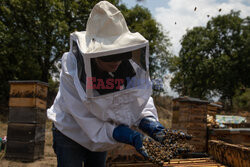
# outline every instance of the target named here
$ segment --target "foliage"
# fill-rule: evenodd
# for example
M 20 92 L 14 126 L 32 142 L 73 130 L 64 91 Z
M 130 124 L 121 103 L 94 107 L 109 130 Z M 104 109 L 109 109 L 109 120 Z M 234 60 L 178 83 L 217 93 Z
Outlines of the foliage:
M 1 101 L 6 102 L 8 98 L 8 80 L 40 80 L 46 82 L 51 78 L 51 73 L 58 72 L 55 63 L 59 60 L 63 53 L 69 49 L 69 34 L 75 30 L 85 30 L 86 26 L 86 22 L 91 9 L 99 0 L 88 1 L 82 0 L 75 1 L 71 0 L 26 0 L 28 1 L 20 0 L 2 0 L 0 3 L 0 49 L 1 47 L 0 56 L 0 75 L 2 83 L 0 89 L 1 91 L 0 95 Z M 119 1 L 112 0 L 112 3 L 117 4 Z
M 169 67 L 170 65 L 170 71 L 174 72 L 175 76 L 171 83 L 171 87 L 177 91 L 182 95 L 186 95 L 201 98 L 210 98 L 215 95 L 221 95 L 221 99 L 228 99 L 232 105 L 232 99 L 235 94 L 235 91 L 240 87 L 249 87 L 250 83 L 250 77 L 248 73 L 250 70 L 250 59 L 249 55 L 250 47 L 250 32 L 249 34 L 250 26 L 249 17 L 242 19 L 239 12 L 232 11 L 228 14 L 224 15 L 220 15 L 210 20 L 205 27 L 196 27 L 189 31 L 183 36 L 181 44 L 182 46 L 178 57 L 171 57 Z
M 238 111 L 246 111 L 250 112 L 250 88 L 246 88 L 246 90 L 241 90 L 241 91 L 239 90 L 237 91 L 235 96 L 233 98 L 234 109 Z
M 58 73 L 58 69 L 56 65 L 63 53 L 69 50 L 69 33 L 76 31 L 85 31 L 87 20 L 90 12 L 93 7 L 100 0 L 24 0 L 1 0 L 0 5 L 0 79 L 2 83 L 0 86 L 0 95 L 1 103 L 7 104 L 8 96 L 8 80 L 40 80 L 46 82 L 52 79 L 52 74 Z M 165 50 L 169 44 L 167 39 L 162 30 L 152 17 L 148 10 L 139 6 L 128 10 L 125 5 L 119 4 L 119 0 L 108 0 L 113 4 L 122 10 L 132 31 L 138 31 L 144 35 L 150 42 L 151 54 L 163 57 L 167 55 Z M 151 65 L 152 74 L 155 75 L 157 70 L 162 70 L 156 62 L 156 65 Z M 152 64 L 156 61 L 151 59 Z

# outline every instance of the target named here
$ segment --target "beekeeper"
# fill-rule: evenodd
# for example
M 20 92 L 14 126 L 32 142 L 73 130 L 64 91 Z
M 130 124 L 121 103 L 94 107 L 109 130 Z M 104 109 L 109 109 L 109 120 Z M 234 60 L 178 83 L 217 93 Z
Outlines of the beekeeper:
M 82 165 L 84 160 L 84 167 L 100 167 L 105 166 L 106 151 L 114 148 L 123 143 L 129 144 L 135 147 L 138 152 L 147 158 L 147 154 L 142 148 L 143 134 L 131 129 L 132 126 L 136 126 L 157 141 L 162 141 L 164 127 L 159 123 L 156 109 L 151 96 L 151 84 L 149 76 L 149 43 L 141 34 L 130 32 L 123 16 L 118 9 L 107 1 L 102 1 L 95 5 L 90 14 L 87 24 L 86 31 L 80 32 L 75 32 L 70 35 L 70 51 L 64 54 L 62 58 L 62 69 L 60 75 L 60 84 L 59 91 L 53 105 L 48 109 L 47 114 L 48 118 L 52 120 L 54 125 L 53 132 L 53 147 L 57 156 L 58 167 L 67 166 L 77 167 Z

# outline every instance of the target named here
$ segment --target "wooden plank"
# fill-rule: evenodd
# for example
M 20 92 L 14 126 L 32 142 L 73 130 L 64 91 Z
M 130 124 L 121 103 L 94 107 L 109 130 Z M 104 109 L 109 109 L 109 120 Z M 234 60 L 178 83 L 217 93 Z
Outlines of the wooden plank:
M 192 161 L 203 160 L 210 161 L 212 160 L 208 157 L 203 157 L 205 158 L 194 158 L 180 159 L 171 159 L 170 162 L 174 162 L 187 161 Z
M 205 123 L 192 122 L 188 122 L 187 125 L 187 129 L 190 130 L 202 130 L 206 131 L 207 127 L 207 124 Z
M 176 129 L 180 130 L 187 131 L 188 122 L 180 122 L 176 123 L 173 123 L 172 125 L 172 129 Z
M 11 97 L 9 100 L 9 107 L 35 107 L 43 109 L 46 109 L 47 106 L 46 101 L 42 100 L 38 98 L 23 98 Z
M 112 163 L 111 165 L 107 165 L 107 167 L 157 167 L 157 165 L 155 165 L 152 163 L 143 162 L 141 163 L 125 163 L 119 162 L 121 163 Z
M 8 140 L 7 143 L 6 155 L 5 156 L 6 159 L 26 161 L 33 161 L 37 159 L 45 157 L 44 156 L 44 145 L 45 141 L 33 142 L 26 142 L 14 141 Z
M 195 145 L 194 143 L 194 151 L 192 152 L 199 153 L 205 153 L 207 151 L 207 147 L 204 145 Z
M 180 110 L 177 110 L 173 111 L 172 123 L 175 124 L 173 123 L 178 123 L 179 121 Z
M 228 143 L 235 144 L 241 144 L 246 146 L 250 146 L 250 129 L 244 128 L 239 128 L 238 130 L 234 129 L 226 129 L 220 130 L 216 129 L 212 130 L 209 131 L 209 136 L 210 140 L 221 140 Z
M 48 92 L 48 87 L 44 85 L 38 85 L 40 84 L 36 85 L 36 97 L 37 97 L 46 101 Z
M 202 123 L 186 122 L 179 122 L 177 123 L 173 123 L 172 125 L 172 129 L 179 129 L 184 130 L 188 132 L 190 131 L 192 132 L 194 130 L 204 131 L 205 134 L 207 130 L 207 125 L 206 123 Z
M 209 162 L 212 160 L 207 161 L 209 160 L 201 160 L 197 159 L 199 160 L 182 160 L 174 162 L 171 161 L 171 164 L 179 164 L 192 163 L 198 163 Z
M 43 141 L 45 138 L 45 124 L 31 124 L 13 123 L 9 123 L 8 126 L 7 136 L 8 140 L 17 141 L 27 142 L 30 141 Z
M 197 115 L 190 113 L 192 114 L 187 114 L 181 113 L 179 117 L 178 121 L 182 123 L 184 122 L 189 123 L 201 123 L 206 124 L 207 122 L 207 117 L 204 115 Z
M 189 141 L 186 141 L 192 145 L 205 146 L 206 146 L 207 140 L 206 142 L 206 138 L 193 138 Z
M 206 138 L 207 134 L 206 131 L 202 130 L 201 130 L 191 129 L 193 130 L 188 130 L 187 133 L 192 135 L 193 138 Z
M 193 103 L 192 104 L 192 109 L 200 109 L 207 110 L 207 104 Z
M 210 158 L 189 158 L 187 159 L 173 159 L 169 161 L 171 162 L 166 162 L 164 163 L 164 167 L 177 167 L 175 166 L 182 167 L 196 167 L 194 166 L 201 167 L 223 167 L 225 166 L 216 162 Z
M 214 163 L 208 164 L 210 163 L 192 163 L 194 164 L 191 163 L 189 164 L 179 164 L 171 165 L 173 164 L 168 165 L 164 165 L 164 167 L 227 167 L 225 166 L 220 164 Z
M 185 123 L 173 123 L 171 129 L 176 129 L 184 131 L 187 131 L 185 124 L 186 125 Z
M 217 110 L 217 108 L 215 107 L 209 107 L 208 105 L 208 111 L 212 111 L 216 112 Z
M 190 117 L 190 113 L 188 112 L 181 112 L 178 117 L 178 121 L 176 122 L 189 122 L 190 120 L 189 121 Z
M 205 123 L 207 122 L 207 115 L 205 114 L 193 114 L 193 113 L 189 115 L 189 120 L 190 122 Z
M 174 159 L 169 162 L 165 162 L 163 166 L 164 167 L 225 167 L 224 165 L 220 164 L 209 158 L 199 159 L 200 158 L 197 158 L 193 159 L 177 159 L 179 160 Z M 107 167 L 143 167 L 154 167 L 158 166 L 153 164 L 152 163 L 146 162 L 137 162 L 133 163 L 123 162 L 115 162 L 117 163 L 108 164 Z
M 182 112 L 187 112 L 187 113 L 191 112 L 192 106 L 190 105 L 180 105 L 179 110 Z
M 36 107 L 35 104 L 35 98 L 13 98 L 13 97 L 9 99 L 9 106 L 12 107 Z
M 207 151 L 207 147 L 206 143 L 203 144 L 191 143 L 190 142 L 188 143 L 194 147 L 194 151 L 191 152 L 191 154 L 194 153 L 205 153 Z
M 47 107 L 47 101 L 45 101 L 39 98 L 36 98 L 36 105 L 35 106 L 42 109 L 46 109 Z
M 194 137 L 189 141 L 186 142 L 188 143 L 194 147 L 194 151 L 191 152 L 193 152 L 202 153 L 207 151 L 207 139 L 206 137 L 202 138 L 196 137 Z
M 207 110 L 203 109 L 193 108 L 192 109 L 191 113 L 194 114 L 199 115 L 200 114 L 204 115 L 207 114 Z
M 8 119 L 9 123 L 40 123 L 44 124 L 46 121 L 46 110 L 41 109 L 39 108 L 21 107 L 10 107 L 9 110 L 9 117 Z

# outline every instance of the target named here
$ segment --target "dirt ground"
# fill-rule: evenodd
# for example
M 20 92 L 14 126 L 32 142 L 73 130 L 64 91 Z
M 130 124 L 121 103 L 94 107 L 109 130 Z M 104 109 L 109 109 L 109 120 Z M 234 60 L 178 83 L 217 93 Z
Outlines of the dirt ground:
M 57 166 L 56 157 L 56 156 L 52 148 L 52 138 L 51 125 L 52 125 L 50 121 L 47 121 L 46 125 L 45 144 L 44 154 L 44 158 L 36 160 L 37 161 L 31 162 L 23 162 L 11 160 L 11 161 L 4 158 L 0 160 L 0 167 L 55 167 Z M 7 123 L 0 122 L 0 137 L 7 136 Z M 3 151 L 0 153 L 0 157 L 2 157 Z

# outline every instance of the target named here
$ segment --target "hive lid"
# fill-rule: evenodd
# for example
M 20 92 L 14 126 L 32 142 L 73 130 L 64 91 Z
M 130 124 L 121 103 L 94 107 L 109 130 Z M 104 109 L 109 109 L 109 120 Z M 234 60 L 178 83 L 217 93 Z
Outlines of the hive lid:
M 42 85 L 48 86 L 48 83 L 37 80 L 13 80 L 8 82 L 11 84 L 21 84 L 26 83 L 26 84 L 30 83 L 34 83 Z

